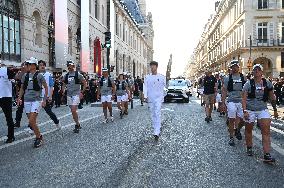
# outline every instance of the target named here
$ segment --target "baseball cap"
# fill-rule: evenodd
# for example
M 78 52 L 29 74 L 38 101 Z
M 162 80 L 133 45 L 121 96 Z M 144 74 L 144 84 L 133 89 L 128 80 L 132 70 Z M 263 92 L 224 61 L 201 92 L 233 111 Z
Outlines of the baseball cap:
M 75 64 L 72 60 L 68 60 L 70 61 L 67 61 L 67 66 L 72 65 L 76 66 L 75 65 Z
M 38 60 L 36 58 L 32 57 L 30 59 L 26 60 L 26 63 L 31 64 L 39 65 L 38 64 Z
M 263 70 L 263 66 L 260 64 L 256 64 L 253 66 L 253 70 L 256 68 L 260 68 L 262 72 Z
M 230 67 L 233 67 L 235 65 L 240 66 L 240 64 L 238 60 L 232 60 L 230 63 Z

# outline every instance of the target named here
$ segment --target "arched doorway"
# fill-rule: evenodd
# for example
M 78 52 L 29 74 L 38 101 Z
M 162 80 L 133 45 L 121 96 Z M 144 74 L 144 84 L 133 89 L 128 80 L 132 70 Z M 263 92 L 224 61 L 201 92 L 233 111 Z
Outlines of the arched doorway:
M 272 76 L 272 70 L 273 66 L 271 60 L 265 57 L 260 57 L 254 60 L 254 65 L 256 64 L 260 64 L 262 65 L 264 70 L 263 73 L 265 77 L 269 77 Z
M 136 64 L 134 59 L 133 61 L 133 70 L 132 68 L 133 72 L 133 79 L 136 75 Z
M 2 0 L 0 3 L 1 8 L 0 11 L 0 45 L 1 59 L 20 62 L 21 60 L 21 47 L 20 26 L 20 10 L 19 5 L 17 0 Z

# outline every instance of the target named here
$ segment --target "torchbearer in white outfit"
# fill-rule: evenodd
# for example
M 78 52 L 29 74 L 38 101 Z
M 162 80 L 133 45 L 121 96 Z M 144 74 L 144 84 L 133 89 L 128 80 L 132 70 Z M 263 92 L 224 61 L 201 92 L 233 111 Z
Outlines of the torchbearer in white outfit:
M 164 100 L 164 89 L 166 86 L 166 80 L 165 76 L 162 75 L 157 73 L 158 63 L 154 61 L 153 60 L 150 64 L 151 72 L 153 74 L 148 75 L 145 77 L 144 86 L 144 96 L 145 100 L 149 105 L 151 114 L 153 129 L 154 127 L 154 134 L 155 140 L 158 140 L 160 135 L 161 123 L 161 109 L 162 103 Z

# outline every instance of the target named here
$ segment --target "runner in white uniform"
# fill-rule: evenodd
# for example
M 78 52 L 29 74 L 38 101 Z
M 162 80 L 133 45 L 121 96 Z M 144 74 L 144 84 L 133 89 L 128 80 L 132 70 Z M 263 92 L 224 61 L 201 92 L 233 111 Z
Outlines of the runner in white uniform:
M 152 74 L 146 76 L 144 84 L 144 97 L 146 102 L 148 102 L 150 109 L 152 121 L 152 123 L 154 130 L 154 137 L 156 141 L 158 140 L 160 135 L 161 121 L 161 109 L 162 103 L 164 99 L 164 89 L 166 86 L 166 80 L 165 76 L 162 75 L 157 73 L 158 63 L 154 61 L 150 63 L 150 65 Z

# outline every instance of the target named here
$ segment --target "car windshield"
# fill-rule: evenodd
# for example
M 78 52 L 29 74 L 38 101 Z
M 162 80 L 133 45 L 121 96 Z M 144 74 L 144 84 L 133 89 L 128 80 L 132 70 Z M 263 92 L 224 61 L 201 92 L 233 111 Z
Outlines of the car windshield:
M 169 82 L 169 86 L 186 86 L 186 82 L 183 80 L 170 80 Z

